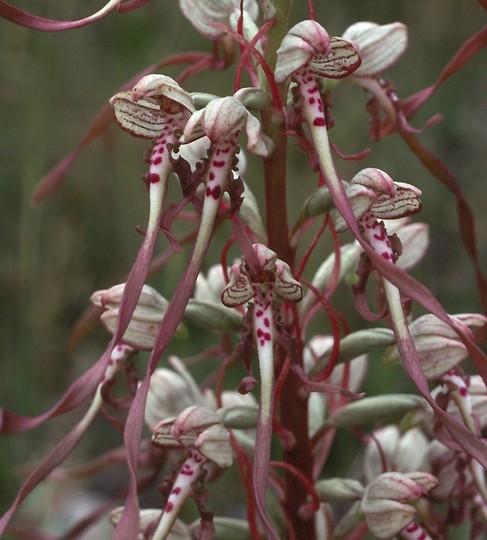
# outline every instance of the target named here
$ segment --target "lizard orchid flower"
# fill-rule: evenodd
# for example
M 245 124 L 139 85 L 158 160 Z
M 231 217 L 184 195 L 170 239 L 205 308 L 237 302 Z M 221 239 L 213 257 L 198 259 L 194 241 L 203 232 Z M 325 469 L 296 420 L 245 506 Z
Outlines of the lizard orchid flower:
M 163 513 L 152 539 L 163 540 L 169 534 L 184 503 L 192 495 L 192 487 L 204 470 L 205 465 L 210 462 L 221 468 L 228 468 L 233 462 L 229 431 L 222 426 L 218 413 L 203 406 L 195 406 L 186 407 L 176 418 L 164 420 L 154 426 L 153 431 L 152 444 L 161 448 L 180 449 L 189 451 L 185 460 L 180 469 L 165 505 Z
M 146 177 L 149 191 L 149 213 L 147 229 L 144 240 L 140 248 L 133 268 L 127 280 L 124 296 L 121 302 L 119 315 L 116 325 L 115 335 L 119 334 L 118 328 L 130 318 L 136 306 L 146 278 L 161 225 L 161 219 L 167 188 L 168 179 L 173 170 L 173 165 L 170 159 L 172 148 L 177 142 L 184 126 L 191 113 L 195 110 L 190 95 L 186 92 L 171 78 L 163 75 L 153 74 L 144 77 L 135 85 L 131 91 L 118 93 L 109 100 L 116 123 L 125 131 L 133 136 L 155 141 L 149 159 L 149 171 Z
M 363 236 L 370 245 L 386 260 L 395 262 L 396 256 L 392 250 L 384 223 L 379 219 L 398 219 L 418 213 L 421 208 L 421 191 L 408 183 L 394 182 L 386 172 L 374 168 L 366 168 L 355 175 L 346 189 L 346 193 L 351 205 L 354 214 L 362 231 Z M 336 230 L 340 232 L 346 229 L 347 225 L 342 216 L 338 215 L 336 219 Z
M 170 154 L 172 146 L 176 145 L 183 128 L 191 113 L 195 111 L 190 95 L 186 92 L 172 79 L 164 75 L 152 74 L 142 78 L 129 92 L 122 92 L 115 95 L 110 100 L 116 122 L 125 131 L 134 136 L 155 141 L 149 160 L 150 165 L 147 179 L 149 186 L 150 208 L 147 236 L 155 241 L 153 237 L 157 234 L 169 176 L 173 169 L 170 159 Z
M 259 267 L 251 269 L 245 262 L 233 265 L 231 281 L 222 293 L 222 303 L 229 307 L 235 307 L 253 301 L 252 318 L 252 326 L 259 359 L 260 385 L 259 419 L 256 437 L 253 476 L 258 510 L 270 538 L 277 538 L 275 532 L 265 516 L 265 496 L 269 466 L 271 444 L 274 386 L 274 351 L 276 327 L 276 315 L 278 307 L 283 301 L 298 302 L 302 297 L 302 286 L 292 277 L 289 265 L 278 258 L 277 254 L 262 244 L 254 244 L 253 248 Z
M 359 233 L 344 189 L 335 169 L 331 152 L 324 105 L 316 79 L 320 77 L 340 79 L 351 75 L 361 64 L 360 57 L 353 44 L 341 38 L 331 38 L 323 27 L 315 21 L 306 20 L 299 23 L 289 30 L 277 51 L 277 59 L 275 71 L 276 82 L 281 83 L 290 78 L 295 82 L 299 102 L 297 106 L 303 121 L 307 125 L 318 159 L 320 171 L 327 184 L 333 202 L 358 238 Z

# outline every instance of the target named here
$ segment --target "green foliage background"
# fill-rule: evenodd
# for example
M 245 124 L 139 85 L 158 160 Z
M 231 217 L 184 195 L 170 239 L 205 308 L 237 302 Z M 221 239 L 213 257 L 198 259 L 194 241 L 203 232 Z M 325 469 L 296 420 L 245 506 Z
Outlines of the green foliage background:
M 86 307 L 91 292 L 121 282 L 129 270 L 140 241 L 135 225 L 144 227 L 148 205 L 145 188 L 138 179 L 146 170 L 142 157 L 147 144 L 133 139 L 115 128 L 83 152 L 64 184 L 48 199 L 37 206 L 30 206 L 31 193 L 39 178 L 77 143 L 94 114 L 135 72 L 177 51 L 196 49 L 210 50 L 210 44 L 198 35 L 181 16 L 175 0 L 155 0 L 132 14 L 113 14 L 97 24 L 73 31 L 49 34 L 31 31 L 0 19 L 0 218 L 2 225 L 0 252 L 1 357 L 0 366 L 0 405 L 27 415 L 37 414 L 53 404 L 70 382 L 93 362 L 104 349 L 107 337 L 98 329 L 72 354 L 67 354 L 68 337 L 73 324 Z M 487 21 L 487 15 L 474 0 L 316 0 L 318 19 L 333 36 L 360 19 L 384 23 L 400 20 L 409 26 L 410 48 L 399 64 L 385 75 L 396 82 L 398 94 L 403 98 L 431 84 L 458 47 Z M 439 110 L 445 120 L 420 136 L 423 141 L 443 158 L 456 175 L 477 216 L 479 248 L 487 268 L 486 153 L 487 82 L 485 53 L 479 54 L 462 72 L 441 87 L 413 122 L 418 126 Z M 424 218 L 431 226 L 431 249 L 416 275 L 430 287 L 450 312 L 480 310 L 471 266 L 458 237 L 454 198 L 420 165 L 397 135 L 376 144 L 370 157 L 362 163 L 340 162 L 342 176 L 349 179 L 360 167 L 372 165 L 386 170 L 394 179 L 413 183 L 423 190 Z M 30 433 L 0 441 L 0 509 L 4 508 L 17 484 L 13 467 L 26 460 L 37 461 L 74 420 L 60 419 Z M 356 89 L 343 84 L 335 94 L 337 125 L 330 135 L 345 153 L 357 152 L 368 146 L 365 97 Z M 43 16 L 61 19 L 77 19 L 99 8 L 102 1 L 67 2 L 63 0 L 12 0 L 14 4 Z M 304 196 L 303 179 L 308 173 L 310 190 L 316 180 L 309 175 L 302 155 L 291 154 L 289 199 L 294 217 Z M 186 89 L 224 94 L 233 92 L 230 74 L 213 73 L 187 81 Z M 179 255 L 169 268 L 150 282 L 169 298 L 185 261 Z M 257 194 L 261 188 L 257 162 L 246 179 Z M 305 1 L 295 1 L 293 24 L 305 16 Z M 390 384 L 378 362 L 375 386 Z M 99 448 L 99 443 L 89 442 L 80 449 L 81 455 Z M 177 352 L 191 350 L 188 344 L 181 343 Z M 164 73 L 175 76 L 178 72 L 170 68 Z M 103 437 L 103 427 L 92 438 Z

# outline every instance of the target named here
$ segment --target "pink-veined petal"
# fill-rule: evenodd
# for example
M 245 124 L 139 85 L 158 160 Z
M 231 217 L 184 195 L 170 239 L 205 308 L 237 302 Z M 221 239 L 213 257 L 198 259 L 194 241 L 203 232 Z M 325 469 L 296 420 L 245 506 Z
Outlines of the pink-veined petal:
M 332 37 L 329 44 L 329 52 L 324 54 L 320 53 L 313 56 L 310 65 L 312 71 L 315 74 L 322 77 L 334 79 L 341 79 L 350 75 L 356 71 L 361 64 L 361 59 L 354 45 L 344 39 L 336 37 Z

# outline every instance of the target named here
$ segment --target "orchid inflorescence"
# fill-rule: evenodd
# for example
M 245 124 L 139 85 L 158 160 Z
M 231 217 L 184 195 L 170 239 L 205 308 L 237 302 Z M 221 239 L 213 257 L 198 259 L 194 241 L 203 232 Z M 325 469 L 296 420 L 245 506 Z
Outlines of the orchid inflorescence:
M 125 282 L 95 292 L 90 299 L 103 326 L 112 336 L 105 352 L 49 412 L 31 419 L 4 410 L 2 434 L 23 431 L 90 401 L 89 410 L 26 479 L 12 505 L 0 520 L 0 534 L 15 530 L 13 515 L 24 498 L 51 474 L 69 478 L 70 472 L 59 468 L 101 412 L 120 430 L 122 447 L 101 461 L 104 468 L 121 456 L 129 475 L 123 497 L 108 508 L 115 540 L 215 538 L 292 539 L 364 538 L 369 533 L 380 539 L 447 539 L 449 526 L 472 519 L 471 539 L 487 534 L 487 447 L 481 437 L 486 423 L 487 359 L 476 343 L 487 326 L 487 318 L 475 313 L 448 315 L 430 291 L 407 273 L 422 260 L 428 246 L 428 225 L 411 220 L 422 209 L 421 190 L 374 167 L 360 168 L 350 180 L 342 178 L 336 164 L 338 151 L 331 141 L 331 96 L 345 80 L 368 92 L 372 141 L 397 131 L 412 145 L 418 135 L 408 122 L 427 96 L 402 102 L 381 75 L 406 52 L 408 36 L 405 24 L 354 23 L 340 36 L 331 36 L 314 15 L 310 2 L 310 18 L 287 29 L 288 2 L 261 0 L 180 0 L 180 9 L 196 31 L 213 42 L 213 56 L 206 68 L 228 69 L 238 45 L 240 56 L 232 96 L 185 91 L 181 80 L 199 71 L 189 67 L 179 79 L 151 71 L 110 99 L 106 112 L 125 133 L 151 142 L 144 179 L 149 198 L 149 214 L 140 249 Z M 67 23 L 34 16 L 0 0 L 0 16 L 18 24 L 44 31 L 71 29 L 97 21 L 115 11 L 128 12 L 146 5 L 150 0 L 111 0 L 94 15 Z M 372 351 L 383 350 L 386 365 L 400 361 L 419 392 L 366 395 L 363 389 Z M 307 198 L 291 231 L 288 225 L 285 175 L 287 142 L 293 139 L 306 154 L 313 179 L 298 179 Z M 147 284 L 160 235 L 174 256 L 188 258 L 170 300 Z M 243 513 L 224 516 L 208 500 L 207 486 L 225 480 L 225 469 L 238 468 Z M 324 473 L 337 435 L 348 429 L 362 446 L 346 478 Z M 333 306 L 333 295 L 339 284 L 353 293 L 358 313 L 377 326 L 352 329 Z M 212 346 L 193 340 L 194 357 L 186 361 L 167 351 L 175 336 L 187 341 L 197 326 L 211 336 Z M 247 157 L 263 160 L 266 218 L 261 218 L 253 164 L 247 165 Z M 189 365 L 217 357 L 220 366 L 201 383 L 191 374 Z M 316 246 L 327 228 L 336 247 L 315 268 Z M 223 223 L 232 230 L 219 259 L 213 261 L 212 242 Z M 189 218 L 197 226 L 187 238 L 172 230 L 172 224 Z M 49 176 L 49 186 L 36 191 L 39 200 L 68 172 L 59 168 Z M 153 488 L 155 507 L 140 509 L 139 494 Z M 311 225 L 321 220 L 320 232 L 304 247 L 301 242 Z M 200 520 L 186 520 L 189 499 L 194 500 Z M 172 182 L 181 188 L 178 201 L 167 203 Z M 135 354 L 146 350 L 146 365 L 135 370 Z M 435 162 L 421 145 L 423 162 L 433 171 Z M 244 370 L 236 385 L 227 372 L 237 367 Z M 461 365 L 469 357 L 479 373 L 472 374 Z M 412 304 L 421 305 L 428 313 L 413 317 Z M 376 290 L 376 309 L 370 308 L 372 287 Z M 192 242 L 191 252 L 186 256 L 182 245 Z M 236 255 L 233 262 L 226 261 L 230 250 Z M 102 134 L 97 126 L 88 138 Z M 250 86 L 239 84 L 244 73 Z M 124 395 L 114 398 L 114 386 Z

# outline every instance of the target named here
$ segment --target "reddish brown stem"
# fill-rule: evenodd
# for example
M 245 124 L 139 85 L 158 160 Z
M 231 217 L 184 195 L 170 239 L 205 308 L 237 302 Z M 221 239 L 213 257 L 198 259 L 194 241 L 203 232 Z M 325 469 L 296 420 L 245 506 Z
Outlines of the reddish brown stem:
M 302 482 L 289 470 L 298 469 L 309 482 L 313 482 L 312 473 L 312 458 L 308 430 L 307 398 L 301 396 L 301 380 L 291 369 L 284 382 L 280 396 L 280 420 L 283 428 L 291 433 L 295 442 L 291 448 L 284 450 L 283 461 L 291 467 L 285 471 L 285 510 L 296 537 L 311 540 L 315 539 L 314 521 L 302 518 L 299 513 L 300 508 L 306 500 L 308 493 Z M 289 263 L 292 269 L 294 262 L 294 251 L 290 243 L 288 224 L 286 198 L 286 138 L 279 133 L 280 129 L 267 118 L 263 118 L 266 133 L 270 134 L 276 144 L 273 154 L 265 162 L 264 168 L 266 181 L 265 185 L 268 246 L 277 253 L 279 258 Z M 276 366 L 283 366 L 286 359 L 286 352 L 278 346 Z

